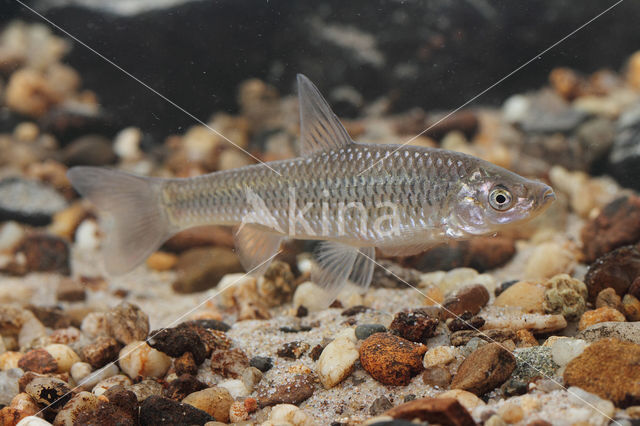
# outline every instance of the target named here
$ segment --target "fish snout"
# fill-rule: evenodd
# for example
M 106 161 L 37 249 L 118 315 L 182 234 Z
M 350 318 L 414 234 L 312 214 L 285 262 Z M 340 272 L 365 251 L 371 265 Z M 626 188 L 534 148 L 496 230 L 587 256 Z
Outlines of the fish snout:
M 554 201 L 555 201 L 556 197 L 555 193 L 551 187 L 547 185 L 543 185 L 542 189 L 540 191 L 540 195 L 539 199 L 540 205 L 547 205 Z

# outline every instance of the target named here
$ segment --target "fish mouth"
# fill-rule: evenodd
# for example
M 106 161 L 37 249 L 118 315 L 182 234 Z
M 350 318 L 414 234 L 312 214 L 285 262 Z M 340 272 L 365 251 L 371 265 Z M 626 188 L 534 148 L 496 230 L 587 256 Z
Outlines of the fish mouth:
M 546 206 L 556 200 L 556 196 L 552 188 L 548 187 L 547 187 L 543 189 L 541 199 L 541 203 L 540 203 L 542 206 Z

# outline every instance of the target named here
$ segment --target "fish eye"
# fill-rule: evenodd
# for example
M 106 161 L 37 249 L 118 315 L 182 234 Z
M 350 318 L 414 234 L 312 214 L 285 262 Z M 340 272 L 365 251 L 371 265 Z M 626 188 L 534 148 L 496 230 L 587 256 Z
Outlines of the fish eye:
M 491 190 L 489 197 L 489 203 L 493 209 L 500 211 L 504 211 L 510 208 L 512 204 L 513 199 L 511 193 L 505 188 L 500 186 Z

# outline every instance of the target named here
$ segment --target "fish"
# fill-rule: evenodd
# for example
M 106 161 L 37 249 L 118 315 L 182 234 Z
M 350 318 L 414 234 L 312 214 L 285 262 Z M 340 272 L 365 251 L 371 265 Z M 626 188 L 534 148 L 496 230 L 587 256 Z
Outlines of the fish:
M 348 281 L 365 292 L 371 282 L 375 265 L 376 248 L 386 256 L 407 256 L 422 252 L 440 243 L 494 233 L 507 226 L 513 226 L 541 214 L 555 199 L 554 189 L 542 182 L 529 179 L 474 156 L 442 149 L 407 145 L 362 143 L 353 141 L 315 85 L 301 73 L 297 76 L 300 117 L 300 157 L 251 165 L 189 178 L 142 177 L 111 169 L 79 166 L 68 170 L 68 176 L 75 189 L 111 218 L 103 251 L 106 272 L 113 275 L 124 274 L 136 267 L 173 235 L 185 229 L 207 225 L 228 225 L 234 227 L 234 241 L 241 265 L 252 274 L 261 275 L 279 251 L 284 239 L 320 240 L 316 247 L 316 263 L 310 279 L 324 289 L 324 302 L 328 307 Z

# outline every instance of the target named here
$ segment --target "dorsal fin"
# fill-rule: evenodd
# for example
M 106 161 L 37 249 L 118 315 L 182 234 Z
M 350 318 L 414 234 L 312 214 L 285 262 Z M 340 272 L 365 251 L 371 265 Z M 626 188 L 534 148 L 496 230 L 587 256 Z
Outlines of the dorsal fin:
M 351 138 L 318 90 L 312 82 L 302 74 L 297 74 L 300 115 L 301 143 L 301 155 L 305 156 L 320 151 L 338 148 L 348 145 L 352 142 Z

